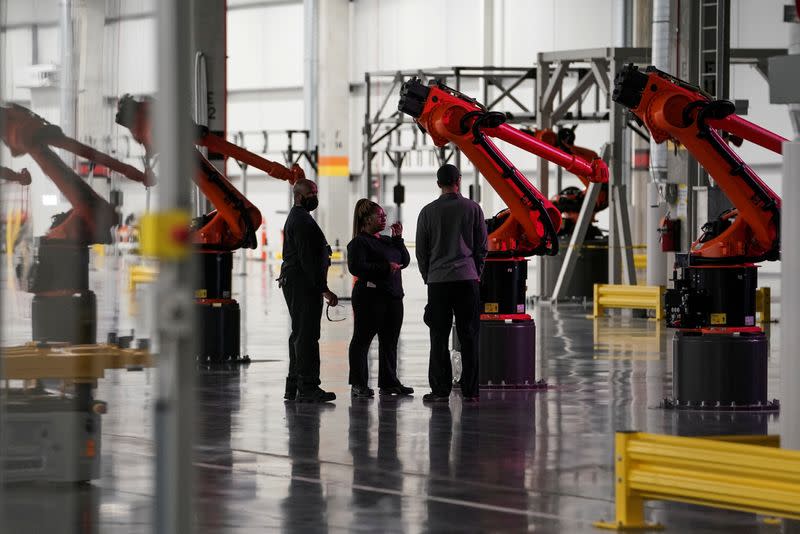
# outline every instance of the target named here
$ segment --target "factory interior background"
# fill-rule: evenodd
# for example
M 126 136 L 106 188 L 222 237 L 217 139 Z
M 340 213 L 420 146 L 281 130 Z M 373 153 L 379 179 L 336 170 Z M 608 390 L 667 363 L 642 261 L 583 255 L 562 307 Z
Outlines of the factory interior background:
M 791 0 L 0 0 L 0 313 L 0 531 L 9 533 L 490 532 L 590 532 L 627 527 L 692 532 L 800 532 L 800 378 L 799 284 L 800 120 L 800 4 Z M 418 213 L 440 195 L 435 173 L 446 162 L 462 172 L 461 194 L 479 203 L 487 219 L 518 219 L 519 240 L 500 241 L 489 224 L 489 260 L 481 282 L 480 400 L 467 403 L 459 390 L 460 344 L 455 334 L 450 345 L 455 386 L 448 402 L 427 403 L 430 332 L 423 318 L 428 295 L 415 258 Z M 353 397 L 348 379 L 354 278 L 347 265 L 354 205 L 365 197 L 383 206 L 389 225 L 400 221 L 411 261 L 402 274 L 405 295 L 396 374 L 415 394 Z M 312 213 L 331 246 L 327 285 L 340 298 L 321 317 L 321 387 L 336 394 L 335 402 L 305 403 L 284 399 L 292 321 L 279 284 L 285 225 L 298 175 L 317 183 L 320 207 Z M 462 129 L 437 136 L 413 106 L 412 88 L 456 101 Z M 378 388 L 378 338 L 368 353 L 371 384 Z M 445 103 L 422 95 L 420 102 L 430 112 Z M 486 159 L 485 135 L 500 154 Z M 543 207 L 558 215 L 553 229 Z

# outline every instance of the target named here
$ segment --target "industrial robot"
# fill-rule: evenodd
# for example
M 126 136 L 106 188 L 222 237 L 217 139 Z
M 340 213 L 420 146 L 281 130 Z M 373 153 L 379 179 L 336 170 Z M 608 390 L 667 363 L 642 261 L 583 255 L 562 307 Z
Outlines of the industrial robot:
M 72 210 L 54 216 L 51 228 L 39 240 L 28 290 L 34 294 L 32 305 L 32 337 L 35 342 L 61 342 L 71 344 L 92 344 L 96 343 L 97 315 L 96 297 L 89 287 L 89 245 L 112 243 L 112 227 L 118 224 L 118 213 L 113 205 L 101 197 L 53 152 L 53 148 L 63 149 L 102 165 L 146 186 L 154 185 L 153 175 L 138 170 L 65 135 L 59 127 L 50 123 L 26 108 L 14 104 L 0 107 L 0 138 L 9 148 L 13 157 L 29 155 L 50 178 L 71 204 Z
M 587 177 L 578 175 L 578 177 L 584 185 L 584 189 L 574 186 L 568 186 L 549 199 L 562 214 L 562 224 L 559 232 L 559 236 L 567 236 L 571 235 L 577 223 L 578 218 L 586 193 L 591 182 Z M 575 145 L 576 138 L 574 128 L 561 127 L 557 131 L 550 128 L 531 130 L 530 134 L 542 141 L 560 149 L 567 153 L 578 156 L 586 161 L 593 161 L 600 158 L 598 154 L 590 149 Z M 606 181 L 602 187 L 594 208 L 594 215 L 608 208 L 608 186 Z M 585 239 L 589 240 L 601 237 L 601 232 L 593 223 L 587 230 Z
M 584 160 L 505 123 L 506 114 L 488 110 L 474 99 L 435 80 L 426 86 L 416 77 L 402 84 L 398 109 L 414 118 L 421 130 L 430 135 L 436 146 L 441 147 L 452 142 L 475 166 L 504 201 L 508 207 L 487 222 L 489 237 L 489 253 L 481 281 L 481 299 L 483 308 L 479 351 L 480 384 L 533 387 L 535 383 L 534 372 L 535 323 L 526 310 L 527 257 L 537 255 L 554 255 L 558 253 L 558 232 L 561 225 L 561 212 L 529 182 L 498 148 L 490 138 L 499 139 L 547 160 L 591 182 L 607 183 L 609 169 L 601 159 Z
M 97 316 L 95 295 L 89 288 L 89 245 L 112 242 L 112 227 L 118 223 L 116 207 L 102 198 L 52 151 L 54 147 L 66 150 L 148 186 L 154 183 L 152 176 L 66 136 L 62 130 L 20 105 L 0 106 L 0 137 L 14 156 L 29 155 L 51 179 L 72 205 L 72 210 L 55 216 L 49 232 L 40 237 L 28 290 L 34 293 L 32 304 L 32 343 L 3 349 L 5 420 L 1 440 L 6 455 L 2 475 L 6 482 L 32 481 L 84 482 L 100 476 L 101 414 L 105 412 L 105 403 L 94 398 L 95 383 L 108 369 L 148 366 L 153 362 L 147 352 L 96 344 Z M 26 168 L 18 173 L 2 167 L 2 179 L 29 185 L 32 179 Z
M 665 404 L 669 407 L 700 409 L 777 409 L 777 405 L 767 400 L 768 339 L 756 322 L 757 267 L 762 261 L 779 261 L 781 200 L 733 150 L 729 142 L 739 144 L 745 139 L 779 154 L 785 139 L 738 116 L 731 101 L 715 99 L 698 88 L 653 67 L 642 70 L 629 64 L 616 76 L 613 100 L 629 109 L 638 120 L 646 126 L 655 142 L 671 141 L 684 146 L 717 183 L 734 206 L 703 226 L 701 235 L 691 246 L 688 253 L 676 254 L 672 286 L 665 294 L 667 326 L 678 329 L 674 337 L 673 397 Z
M 199 269 L 195 294 L 195 301 L 201 335 L 198 362 L 211 364 L 247 362 L 250 358 L 240 353 L 240 309 L 231 292 L 233 251 L 243 248 L 258 248 L 257 232 L 262 220 L 261 212 L 235 188 L 230 181 L 197 149 L 194 154 L 197 172 L 191 177 L 200 190 L 216 208 L 194 220 L 190 229 L 190 237 Z M 304 171 L 296 164 L 289 168 L 256 155 L 209 132 L 208 128 L 196 126 L 196 145 L 259 169 L 271 176 L 293 184 L 304 177 Z M 130 130 L 134 139 L 144 146 L 147 154 L 153 154 L 150 100 L 136 100 L 126 94 L 120 99 L 116 122 Z

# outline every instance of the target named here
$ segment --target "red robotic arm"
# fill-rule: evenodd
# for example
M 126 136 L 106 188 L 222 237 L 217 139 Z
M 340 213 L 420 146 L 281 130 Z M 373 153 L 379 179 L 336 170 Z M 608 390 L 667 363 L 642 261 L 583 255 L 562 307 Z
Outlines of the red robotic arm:
M 105 165 L 135 181 L 150 185 L 153 177 L 64 135 L 60 128 L 51 124 L 29 110 L 18 105 L 0 106 L 0 137 L 9 148 L 13 156 L 30 155 L 51 179 L 74 208 L 67 214 L 56 218 L 53 225 L 45 237 L 54 240 L 64 240 L 82 244 L 107 243 L 111 240 L 110 227 L 117 223 L 117 215 L 112 205 L 102 198 L 66 164 L 62 161 L 50 147 L 59 147 Z
M 198 151 L 196 155 L 197 161 L 197 171 L 193 180 L 216 209 L 196 221 L 192 241 L 197 245 L 220 250 L 233 250 L 244 247 L 257 248 L 256 231 L 262 220 L 260 211 L 251 203 Z M 207 128 L 197 126 L 197 145 L 206 147 L 210 150 L 233 158 L 263 171 L 269 175 L 293 184 L 304 177 L 303 169 L 296 164 L 289 168 L 256 155 L 209 132 Z M 134 139 L 143 145 L 149 154 L 152 150 L 152 130 L 150 120 L 150 100 L 135 101 L 129 94 L 120 99 L 116 121 L 130 130 Z
M 627 107 L 649 130 L 653 139 L 658 143 L 670 140 L 683 145 L 713 178 L 734 205 L 735 209 L 722 215 L 718 220 L 704 226 L 704 233 L 692 246 L 690 255 L 694 263 L 730 264 L 780 259 L 780 238 L 779 229 L 781 200 L 730 147 L 720 132 L 726 132 L 738 138 L 749 140 L 776 153 L 781 153 L 781 144 L 785 139 L 735 115 L 733 102 L 714 100 L 700 89 L 652 67 L 642 72 L 632 65 L 623 68 L 615 80 L 614 101 Z
M 443 146 L 450 142 L 454 143 L 470 160 L 498 193 L 508 207 L 510 215 L 490 223 L 489 248 L 491 253 L 523 256 L 556 254 L 558 250 L 557 234 L 561 223 L 561 213 L 549 200 L 545 198 L 499 150 L 490 138 L 500 139 L 558 165 L 575 174 L 592 182 L 608 182 L 608 168 L 600 158 L 588 161 L 553 146 L 505 123 L 506 117 L 503 113 L 489 111 L 475 100 L 439 82 L 433 82 L 426 87 L 418 78 L 403 83 L 398 109 L 413 117 L 422 130 L 430 134 L 436 146 Z

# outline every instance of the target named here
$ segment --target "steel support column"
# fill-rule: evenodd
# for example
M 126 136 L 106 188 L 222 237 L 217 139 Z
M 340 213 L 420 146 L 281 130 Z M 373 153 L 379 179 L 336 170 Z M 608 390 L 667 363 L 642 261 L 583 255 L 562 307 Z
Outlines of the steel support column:
M 555 81 L 551 87 L 550 81 L 551 75 L 550 71 L 551 61 L 544 61 L 541 52 L 538 57 L 537 68 L 536 89 L 539 100 L 537 104 L 537 129 L 552 128 L 552 120 L 553 102 L 557 91 L 554 86 L 560 85 L 567 67 L 557 66 L 555 74 Z M 546 280 L 545 263 L 541 257 L 536 257 L 533 262 L 537 272 L 534 278 L 534 295 L 543 296 L 546 291 Z M 544 197 L 549 198 L 549 162 L 539 157 L 538 166 L 538 179 L 536 184 Z
M 155 492 L 153 502 L 155 512 L 154 531 L 159 534 L 190 533 L 194 531 L 194 492 L 192 459 L 195 413 L 194 387 L 195 383 L 194 317 L 191 255 L 182 260 L 161 262 L 156 294 L 157 340 L 159 354 L 155 402 Z M 160 155 L 160 175 L 171 178 L 160 182 L 159 211 L 163 213 L 177 211 L 188 214 L 190 210 L 190 176 L 194 173 L 191 156 L 194 136 L 189 120 L 190 110 L 186 95 L 191 94 L 191 70 L 190 25 L 185 22 L 192 19 L 194 3 L 190 0 L 163 0 L 158 3 L 157 21 L 158 59 L 158 94 L 155 127 L 157 145 Z

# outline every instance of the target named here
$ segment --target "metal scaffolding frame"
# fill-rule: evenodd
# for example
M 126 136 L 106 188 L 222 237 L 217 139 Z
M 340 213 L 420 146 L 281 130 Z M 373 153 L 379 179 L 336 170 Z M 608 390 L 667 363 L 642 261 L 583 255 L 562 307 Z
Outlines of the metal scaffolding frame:
M 396 186 L 395 200 L 402 200 L 402 166 L 410 154 L 434 153 L 440 165 L 453 160 L 457 166 L 461 166 L 461 153 L 454 146 L 448 145 L 440 149 L 428 143 L 416 127 L 414 121 L 393 109 L 387 109 L 388 103 L 398 97 L 401 84 L 413 77 L 418 77 L 425 83 L 434 79 L 440 80 L 458 90 L 462 90 L 463 83 L 468 80 L 477 80 L 481 83 L 482 102 L 491 110 L 498 110 L 507 113 L 509 123 L 530 126 L 536 123 L 536 105 L 537 98 L 536 67 L 486 67 L 455 66 L 438 68 L 365 72 L 365 90 L 366 108 L 364 119 L 362 153 L 366 195 L 371 198 L 377 192 L 372 183 L 376 174 L 373 170 L 373 160 L 379 153 L 384 153 L 395 168 Z M 470 197 L 480 201 L 479 175 L 476 171 Z M 380 104 L 374 111 L 371 104 L 377 89 L 386 89 Z M 411 138 L 411 145 L 401 143 L 402 137 Z M 521 94 L 523 90 L 533 90 L 533 98 L 528 94 Z
M 538 128 L 551 128 L 560 124 L 587 122 L 608 122 L 610 129 L 609 137 L 610 155 L 607 162 L 609 166 L 609 283 L 620 283 L 623 272 L 627 283 L 635 285 L 635 273 L 629 228 L 620 228 L 620 222 L 628 220 L 627 207 L 627 188 L 631 177 L 630 152 L 630 131 L 626 127 L 626 117 L 624 108 L 615 105 L 611 99 L 613 76 L 626 63 L 645 64 L 650 58 L 650 48 L 619 47 L 550 52 L 538 54 L 537 70 L 539 74 L 537 81 L 538 100 L 537 123 Z M 539 294 L 558 299 L 570 280 L 590 221 L 593 216 L 593 209 L 583 206 L 552 295 Z M 545 196 L 549 195 L 549 164 L 541 160 L 539 167 L 539 187 Z M 566 72 L 578 65 L 583 71 L 576 85 L 565 92 L 564 83 Z M 544 293 L 547 279 L 542 261 L 538 273 L 540 293 Z M 584 111 L 583 103 L 593 91 L 594 97 L 594 111 L 589 114 Z M 591 202 L 596 195 L 585 196 L 584 203 Z M 600 102 L 600 94 L 605 95 L 605 102 Z

